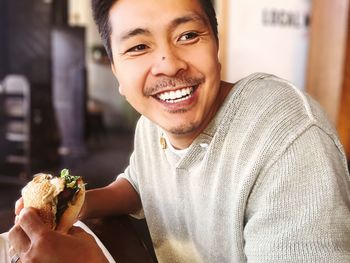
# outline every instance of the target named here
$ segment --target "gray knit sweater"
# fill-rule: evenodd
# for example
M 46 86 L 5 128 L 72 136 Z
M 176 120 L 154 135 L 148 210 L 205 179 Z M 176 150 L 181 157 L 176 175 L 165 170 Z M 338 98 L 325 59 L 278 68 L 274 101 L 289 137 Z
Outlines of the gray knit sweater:
M 121 177 L 128 179 L 141 197 L 143 208 L 159 262 L 346 262 L 350 262 L 350 198 L 349 177 L 344 153 L 334 130 L 317 104 L 284 80 L 265 74 L 254 74 L 237 83 L 214 118 L 204 132 L 197 137 L 184 157 L 180 158 L 168 149 L 162 149 L 159 142 L 163 130 L 142 116 L 136 130 L 134 152 L 131 157 L 129 166 Z

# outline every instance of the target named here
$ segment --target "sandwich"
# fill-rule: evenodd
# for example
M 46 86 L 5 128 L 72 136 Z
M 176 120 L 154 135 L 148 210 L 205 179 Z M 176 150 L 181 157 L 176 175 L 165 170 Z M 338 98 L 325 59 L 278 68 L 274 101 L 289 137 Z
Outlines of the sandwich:
M 56 230 L 60 232 L 67 233 L 68 231 L 77 220 L 79 213 L 84 202 L 85 194 L 85 185 L 81 177 L 70 175 L 68 169 L 63 169 L 58 177 L 55 177 L 49 174 L 41 173 L 34 175 L 33 179 L 22 189 L 22 195 L 24 207 L 33 207 L 37 209 L 40 216 L 45 224 L 49 226 L 52 230 Z

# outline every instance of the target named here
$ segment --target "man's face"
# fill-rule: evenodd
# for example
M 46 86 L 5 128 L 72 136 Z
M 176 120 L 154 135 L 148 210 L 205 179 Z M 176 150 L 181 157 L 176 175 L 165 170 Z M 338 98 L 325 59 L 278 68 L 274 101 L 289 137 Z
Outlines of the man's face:
M 175 147 L 183 148 L 189 145 L 193 140 L 205 127 L 216 112 L 219 105 L 218 96 L 220 81 L 220 66 L 217 54 L 218 46 L 207 18 L 198 1 L 190 0 L 118 0 L 110 11 L 110 22 L 112 27 L 111 42 L 114 63 L 112 69 L 120 84 L 119 91 L 138 112 L 145 116 L 164 129 Z

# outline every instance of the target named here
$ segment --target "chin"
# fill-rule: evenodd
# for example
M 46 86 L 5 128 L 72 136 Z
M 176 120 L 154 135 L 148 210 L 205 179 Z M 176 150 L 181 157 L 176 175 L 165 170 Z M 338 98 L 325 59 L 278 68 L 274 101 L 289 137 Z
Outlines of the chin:
M 180 125 L 174 127 L 174 126 L 167 129 L 164 130 L 166 130 L 170 133 L 174 135 L 180 136 L 182 135 L 186 135 L 194 133 L 198 128 L 200 126 L 196 123 L 191 123 L 193 122 L 189 123 L 188 123 Z

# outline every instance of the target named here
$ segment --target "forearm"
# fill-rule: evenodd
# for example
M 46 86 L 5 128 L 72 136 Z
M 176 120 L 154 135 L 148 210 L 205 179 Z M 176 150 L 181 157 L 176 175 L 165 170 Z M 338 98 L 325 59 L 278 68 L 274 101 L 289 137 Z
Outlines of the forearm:
M 83 219 L 99 217 L 111 215 L 129 214 L 138 211 L 141 207 L 141 201 L 138 194 L 129 182 L 125 179 L 121 178 L 122 179 L 118 179 L 109 185 L 105 187 L 91 190 L 87 191 L 83 208 L 79 216 L 80 219 Z

